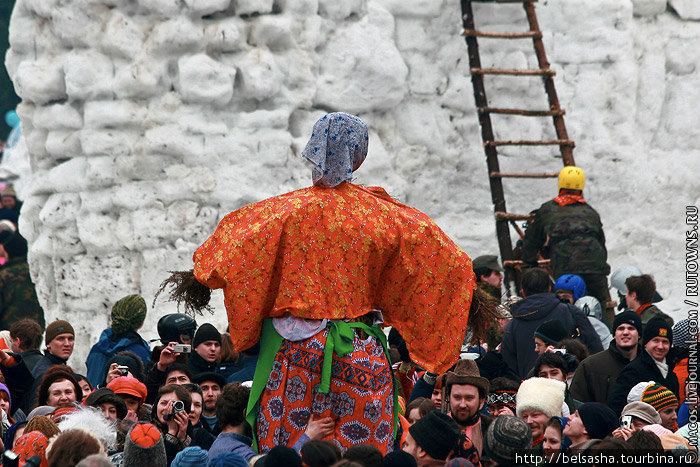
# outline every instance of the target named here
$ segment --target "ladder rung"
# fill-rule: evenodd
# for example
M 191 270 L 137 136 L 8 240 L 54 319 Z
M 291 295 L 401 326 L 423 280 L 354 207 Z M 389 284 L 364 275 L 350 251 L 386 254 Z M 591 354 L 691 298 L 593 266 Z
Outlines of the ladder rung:
M 508 145 L 513 146 L 533 146 L 548 145 L 571 146 L 575 146 L 574 141 L 570 140 L 506 140 L 504 141 L 488 141 L 484 142 L 484 146 L 504 146 Z
M 519 214 L 515 214 L 498 211 L 494 213 L 497 220 L 528 220 L 534 218 L 535 214 L 534 213 L 525 215 Z
M 541 111 L 531 110 L 515 109 L 499 108 L 485 107 L 481 107 L 476 110 L 481 113 L 488 113 L 507 114 L 511 115 L 534 116 L 539 116 L 543 117 L 548 116 L 561 116 L 565 115 L 565 111 L 561 109 L 555 110 L 545 110 Z
M 506 267 L 514 267 L 521 266 L 525 264 L 522 260 L 507 260 L 503 261 L 503 266 Z M 538 260 L 538 265 L 546 265 L 550 264 L 550 259 L 541 259 L 543 260 Z
M 539 0 L 470 0 L 474 3 L 534 3 L 538 1 Z
M 542 38 L 542 33 L 538 31 L 530 31 L 513 33 L 503 32 L 492 32 L 473 30 L 463 30 L 461 34 L 463 36 L 472 37 L 495 38 L 511 39 L 528 38 Z
M 554 76 L 556 73 L 556 71 L 552 69 L 510 69 L 488 68 L 471 68 L 470 70 L 472 74 L 479 74 L 483 75 L 487 74 L 496 75 L 512 75 L 535 76 L 541 76 L 545 75 Z
M 555 172 L 547 173 L 511 173 L 495 172 L 491 172 L 490 175 L 491 178 L 557 178 L 559 175 L 559 173 L 553 173 Z

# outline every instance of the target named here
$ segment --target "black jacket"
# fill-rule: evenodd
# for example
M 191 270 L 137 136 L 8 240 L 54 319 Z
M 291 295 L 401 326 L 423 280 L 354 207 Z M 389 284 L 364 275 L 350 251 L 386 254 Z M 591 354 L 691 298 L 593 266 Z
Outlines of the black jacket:
M 218 364 L 217 362 L 209 362 L 204 359 L 197 353 L 193 351 L 193 352 L 189 354 L 187 364 L 193 376 L 195 376 L 200 373 L 207 372 L 214 372 L 217 370 Z
M 580 363 L 573 376 L 570 388 L 573 397 L 582 402 L 595 402 L 606 403 L 616 383 L 618 376 L 624 367 L 629 364 L 630 360 L 624 357 L 613 340 L 607 350 L 590 356 Z M 638 344 L 636 356 L 640 356 L 645 349 Z
M 558 320 L 573 333 L 578 329 L 581 335 L 581 339 L 588 347 L 591 353 L 602 351 L 602 345 L 599 337 L 590 322 L 580 310 L 568 304 L 562 303 L 554 293 L 542 293 L 532 295 L 514 304 L 511 309 L 513 318 L 505 327 L 502 345 L 500 351 L 506 364 L 522 379 L 526 378 L 529 372 L 533 367 L 538 354 L 535 352 L 534 333 L 540 325 L 547 321 Z M 583 314 L 583 319 L 578 318 L 575 313 Z
M 675 365 L 673 357 L 670 351 L 666 359 L 669 369 L 667 376 L 664 378 L 661 373 L 652 356 L 644 349 L 642 349 L 639 356 L 625 367 L 620 373 L 611 394 L 608 399 L 607 403 L 619 416 L 627 402 L 627 396 L 630 390 L 638 383 L 648 381 L 654 381 L 658 384 L 664 386 L 678 396 L 679 388 L 678 380 L 673 370 Z

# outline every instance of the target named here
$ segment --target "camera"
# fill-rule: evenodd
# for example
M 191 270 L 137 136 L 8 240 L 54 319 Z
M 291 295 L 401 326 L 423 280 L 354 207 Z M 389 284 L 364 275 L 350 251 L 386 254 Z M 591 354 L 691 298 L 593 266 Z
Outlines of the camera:
M 620 427 L 623 428 L 631 428 L 631 424 L 632 416 L 630 415 L 626 415 L 622 417 L 621 418 L 621 422 Z
M 177 400 L 173 402 L 172 409 L 172 413 L 168 414 L 164 414 L 163 417 L 166 421 L 173 419 L 175 415 L 179 413 L 184 412 L 184 404 L 181 400 Z
M 553 349 L 553 353 L 554 352 L 562 354 L 566 354 L 567 353 L 566 349 Z
M 117 370 L 118 370 L 121 376 L 127 376 L 129 372 L 129 368 L 128 366 L 120 365 L 121 366 L 117 366 Z
M 173 352 L 178 353 L 191 353 L 191 345 L 187 344 L 177 344 L 173 346 Z

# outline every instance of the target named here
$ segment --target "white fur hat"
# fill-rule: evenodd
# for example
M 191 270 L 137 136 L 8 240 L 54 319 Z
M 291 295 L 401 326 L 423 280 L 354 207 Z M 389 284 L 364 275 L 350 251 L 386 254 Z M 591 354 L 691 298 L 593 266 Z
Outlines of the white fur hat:
M 564 401 L 566 387 L 565 383 L 553 379 L 534 377 L 522 382 L 518 390 L 516 397 L 516 413 L 519 418 L 524 410 L 538 410 L 550 417 L 555 416 L 561 416 L 562 405 Z

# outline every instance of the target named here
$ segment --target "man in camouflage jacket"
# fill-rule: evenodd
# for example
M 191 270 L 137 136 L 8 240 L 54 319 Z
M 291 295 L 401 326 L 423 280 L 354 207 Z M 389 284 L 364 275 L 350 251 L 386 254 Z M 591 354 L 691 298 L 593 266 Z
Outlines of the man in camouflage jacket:
M 610 271 L 610 267 L 607 263 L 607 253 L 603 228 L 599 215 L 585 200 L 582 195 L 584 181 L 582 169 L 571 166 L 562 169 L 559 178 L 559 196 L 543 204 L 535 213 L 534 219 L 527 229 L 523 243 L 522 258 L 525 263 L 531 266 L 537 266 L 537 255 L 541 248 L 547 247 L 555 278 L 565 274 L 575 274 L 581 276 L 586 283 L 588 294 L 596 297 L 605 308 L 604 321 L 610 328 L 614 314 L 608 288 L 607 275 Z

